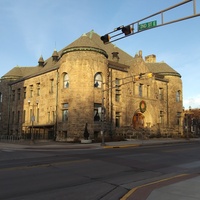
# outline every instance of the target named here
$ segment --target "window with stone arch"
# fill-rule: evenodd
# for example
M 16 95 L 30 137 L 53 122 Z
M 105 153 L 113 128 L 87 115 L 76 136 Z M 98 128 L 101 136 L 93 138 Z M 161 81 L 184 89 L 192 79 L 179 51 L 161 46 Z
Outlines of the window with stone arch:
M 94 77 L 94 87 L 99 88 L 103 87 L 102 86 L 103 79 L 102 78 L 102 73 L 98 72 L 97 72 Z
M 69 88 L 69 77 L 68 73 L 64 73 L 63 76 L 63 88 Z
M 181 100 L 181 91 L 179 89 L 176 93 L 176 102 L 180 102 Z

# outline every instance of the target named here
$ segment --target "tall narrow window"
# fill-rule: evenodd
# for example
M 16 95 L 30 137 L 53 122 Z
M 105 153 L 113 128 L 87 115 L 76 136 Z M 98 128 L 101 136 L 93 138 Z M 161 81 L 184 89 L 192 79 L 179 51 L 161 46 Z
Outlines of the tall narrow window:
M 26 87 L 23 88 L 24 95 L 24 99 L 26 99 Z
M 15 90 L 12 90 L 12 100 L 15 101 Z
M 159 100 L 164 100 L 164 89 L 163 88 L 159 88 Z
M 68 103 L 64 103 L 63 105 L 62 112 L 62 121 L 64 122 L 68 121 Z
M 164 112 L 162 111 L 160 111 L 160 124 L 164 124 Z
M 140 97 L 144 96 L 143 95 L 143 84 L 139 84 L 138 88 L 139 96 Z
M 118 102 L 120 102 L 121 91 L 120 86 L 120 79 L 116 78 L 115 81 L 115 89 L 116 87 L 115 92 L 115 100 Z
M 17 91 L 17 99 L 20 100 L 21 96 L 21 91 L 20 87 Z
M 54 79 L 50 79 L 50 93 L 53 93 L 54 91 Z
M 40 83 L 37 83 L 37 96 L 40 96 Z
M 116 115 L 115 119 L 115 123 L 116 127 L 120 127 L 120 112 L 116 112 L 116 114 L 114 115 Z
M 30 85 L 30 97 L 33 97 L 33 85 Z
M 66 73 L 64 73 L 63 80 L 63 88 L 69 88 L 69 75 Z
M 2 93 L 0 91 L 0 102 L 2 102 Z
M 181 91 L 180 90 L 176 92 L 176 102 L 180 102 L 181 100 Z
M 102 74 L 99 72 L 95 74 L 94 79 L 94 87 L 99 88 L 103 87 L 102 86 Z
M 100 121 L 101 120 L 101 116 L 102 112 L 101 114 L 102 107 L 102 104 L 94 103 L 94 121 Z

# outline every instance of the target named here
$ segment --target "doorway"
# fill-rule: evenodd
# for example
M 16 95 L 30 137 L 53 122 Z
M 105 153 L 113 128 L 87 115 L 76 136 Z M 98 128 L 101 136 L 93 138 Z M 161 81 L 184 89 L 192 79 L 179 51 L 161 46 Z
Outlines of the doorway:
M 133 127 L 134 129 L 143 128 L 144 126 L 144 118 L 145 118 L 143 114 L 140 112 L 136 113 L 135 113 L 132 120 Z

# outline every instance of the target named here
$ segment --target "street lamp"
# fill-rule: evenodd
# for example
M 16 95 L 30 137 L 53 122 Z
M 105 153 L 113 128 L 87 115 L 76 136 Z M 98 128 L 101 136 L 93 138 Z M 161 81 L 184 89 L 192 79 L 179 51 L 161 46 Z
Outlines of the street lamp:
M 104 128 L 105 114 L 106 110 L 104 105 L 104 101 L 105 97 L 104 96 L 104 92 L 107 90 L 104 90 L 104 84 L 105 84 L 107 83 L 102 83 L 102 88 L 101 86 L 102 92 L 101 90 L 102 94 L 102 98 L 101 111 L 101 129 L 100 134 L 101 132 L 101 137 L 102 141 L 101 142 L 101 146 L 105 146 L 106 144 L 105 143 L 104 132 Z
M 104 134 L 104 117 L 105 113 L 104 102 L 104 91 L 102 86 L 102 98 L 101 113 L 101 135 L 102 139 L 101 146 L 105 146 L 106 144 L 105 145 Z
M 35 118 L 34 112 L 34 108 L 36 105 L 37 107 L 39 102 L 40 101 L 36 100 L 36 104 L 34 104 L 30 105 L 31 102 L 29 98 L 28 102 L 29 106 L 32 106 L 32 112 L 29 114 L 31 114 L 30 118 L 31 116 L 31 141 L 34 142 L 34 131 L 33 130 L 35 129 L 33 129 Z

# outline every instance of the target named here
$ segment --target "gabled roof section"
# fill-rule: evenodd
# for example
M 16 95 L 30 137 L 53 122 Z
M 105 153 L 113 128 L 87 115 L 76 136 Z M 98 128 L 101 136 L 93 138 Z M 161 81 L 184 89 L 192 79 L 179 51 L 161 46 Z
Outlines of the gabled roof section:
M 167 64 L 163 62 L 159 62 L 155 63 L 146 63 L 146 65 L 149 69 L 149 71 L 156 74 L 156 73 L 159 74 L 166 76 L 177 76 L 181 78 L 181 75 Z
M 8 72 L 3 76 L 2 75 L 2 79 L 19 79 L 25 76 L 27 76 L 38 71 L 38 68 L 36 67 L 23 67 L 17 66 L 15 67 Z

